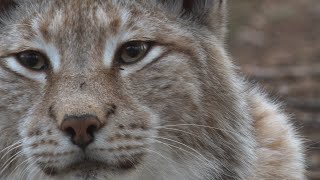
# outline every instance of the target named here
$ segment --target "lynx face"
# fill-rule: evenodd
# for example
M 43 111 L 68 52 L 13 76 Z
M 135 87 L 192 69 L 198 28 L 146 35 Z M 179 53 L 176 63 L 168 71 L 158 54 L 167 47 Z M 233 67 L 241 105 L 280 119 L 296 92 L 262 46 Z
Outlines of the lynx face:
M 224 1 L 126 1 L 70 0 L 66 1 L 54 0 L 33 0 L 17 2 L 18 6 L 11 9 L 1 25 L 0 36 L 0 83 L 1 145 L 6 148 L 2 152 L 0 177 L 39 179 L 47 178 L 60 179 L 206 179 L 234 177 L 239 178 L 247 176 L 251 173 L 249 166 L 254 158 L 253 153 L 253 143 L 249 116 L 241 93 L 241 85 L 235 81 L 232 67 L 223 49 L 224 23 Z

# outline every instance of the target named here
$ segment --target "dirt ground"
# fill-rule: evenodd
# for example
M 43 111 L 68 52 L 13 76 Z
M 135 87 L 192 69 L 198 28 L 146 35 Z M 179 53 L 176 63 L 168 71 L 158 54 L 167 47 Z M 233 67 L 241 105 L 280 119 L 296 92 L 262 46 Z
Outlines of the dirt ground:
M 258 83 L 266 91 L 270 93 L 270 97 L 278 101 L 283 102 L 287 111 L 292 117 L 296 126 L 300 131 L 306 142 L 306 151 L 308 160 L 308 176 L 310 180 L 320 180 L 320 0 L 242 0 L 240 1 L 229 1 L 231 8 L 230 32 L 228 44 L 236 63 L 240 66 L 247 76 L 253 83 Z

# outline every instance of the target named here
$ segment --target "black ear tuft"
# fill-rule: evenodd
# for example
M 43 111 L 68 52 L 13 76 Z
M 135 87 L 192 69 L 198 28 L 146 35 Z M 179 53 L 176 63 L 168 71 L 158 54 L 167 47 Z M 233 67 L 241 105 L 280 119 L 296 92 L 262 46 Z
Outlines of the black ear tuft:
M 210 29 L 223 41 L 226 30 L 226 20 L 227 12 L 226 7 L 227 5 L 226 0 L 156 0 L 159 2 L 169 11 L 184 19 L 190 20 L 197 23 L 197 24 L 206 26 Z
M 183 10 L 187 13 L 202 14 L 207 13 L 207 12 L 216 2 L 216 0 L 183 0 Z
M 159 1 L 167 7 L 168 9 L 175 10 L 175 12 L 178 12 L 179 11 L 185 15 L 187 14 L 192 15 L 201 15 L 205 14 L 215 6 L 220 6 L 224 0 L 157 0 Z
M 192 12 L 193 6 L 194 8 L 194 3 L 196 3 L 192 0 L 185 0 L 183 3 L 183 9 L 187 12 Z
M 0 16 L 3 15 L 5 15 L 9 10 L 13 8 L 17 5 L 14 1 L 15 0 L 0 0 Z

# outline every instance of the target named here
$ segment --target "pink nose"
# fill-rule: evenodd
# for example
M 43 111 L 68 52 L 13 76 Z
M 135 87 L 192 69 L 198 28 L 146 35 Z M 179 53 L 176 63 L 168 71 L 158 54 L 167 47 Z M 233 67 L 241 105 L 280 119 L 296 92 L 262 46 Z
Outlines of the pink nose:
M 64 120 L 61 125 L 61 130 L 70 136 L 71 138 L 72 143 L 78 146 L 83 149 L 85 149 L 89 144 L 93 142 L 94 138 L 94 133 L 100 129 L 101 128 L 101 124 L 97 117 L 92 115 L 85 115 L 81 116 L 66 116 Z

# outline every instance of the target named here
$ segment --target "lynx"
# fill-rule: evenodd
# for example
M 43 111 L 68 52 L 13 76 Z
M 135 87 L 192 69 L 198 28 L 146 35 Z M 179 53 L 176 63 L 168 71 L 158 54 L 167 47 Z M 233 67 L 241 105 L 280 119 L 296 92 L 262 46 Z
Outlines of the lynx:
M 304 180 L 304 158 L 301 140 L 289 119 L 282 111 L 280 107 L 268 99 L 259 89 L 252 86 L 238 73 L 225 47 L 227 8 L 227 0 L 27 0 L 1 0 L 0 51 L 0 180 L 102 180 L 238 180 Z

